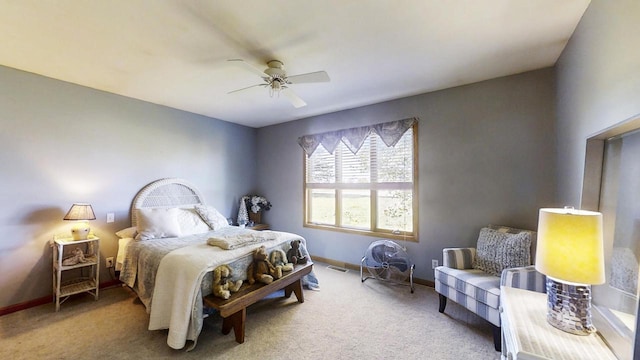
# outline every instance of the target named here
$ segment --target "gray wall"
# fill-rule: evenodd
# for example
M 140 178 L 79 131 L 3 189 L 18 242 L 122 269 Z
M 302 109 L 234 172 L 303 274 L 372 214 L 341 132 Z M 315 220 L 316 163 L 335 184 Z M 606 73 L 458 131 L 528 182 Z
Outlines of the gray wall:
M 51 295 L 51 249 L 48 244 L 54 233 L 67 232 L 71 224 L 61 220 L 73 202 L 90 202 L 98 219 L 91 222 L 92 229 L 101 237 L 101 253 L 103 257 L 117 255 L 117 241 L 114 232 L 129 225 L 129 207 L 136 192 L 150 181 L 166 177 L 180 177 L 188 179 L 202 190 L 206 199 L 227 216 L 233 216 L 240 196 L 253 190 L 256 184 L 255 159 L 256 130 L 201 116 L 126 98 L 0 66 L 0 308 Z M 106 212 L 115 212 L 116 223 L 106 224 Z M 101 282 L 111 279 L 104 268 L 101 274 Z
M 419 135 L 419 243 L 403 242 L 416 265 L 417 277 L 433 281 L 431 259 L 441 260 L 443 247 L 475 245 L 479 229 L 490 223 L 535 229 L 539 207 L 554 205 L 556 184 L 555 143 L 555 75 L 553 69 L 541 70 L 436 92 L 258 129 L 259 158 L 259 189 L 274 205 L 264 218 L 275 229 L 299 233 L 308 239 L 310 254 L 346 263 L 358 264 L 368 244 L 376 238 L 303 227 L 302 190 L 302 151 L 296 141 L 302 135 L 383 122 L 416 116 L 420 118 Z
M 587 10 L 560 58 L 557 65 L 558 109 L 558 164 L 559 194 L 564 204 L 579 206 L 585 158 L 586 139 L 590 136 L 640 113 L 640 25 L 640 2 L 629 0 L 610 1 L 602 0 L 593 0 Z

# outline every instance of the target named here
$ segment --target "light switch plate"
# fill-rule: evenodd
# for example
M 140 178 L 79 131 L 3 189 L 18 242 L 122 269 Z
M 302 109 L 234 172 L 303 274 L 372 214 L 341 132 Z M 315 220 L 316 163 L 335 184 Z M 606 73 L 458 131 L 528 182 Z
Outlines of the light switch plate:
M 115 220 L 115 214 L 113 213 L 107 213 L 107 223 L 113 223 Z

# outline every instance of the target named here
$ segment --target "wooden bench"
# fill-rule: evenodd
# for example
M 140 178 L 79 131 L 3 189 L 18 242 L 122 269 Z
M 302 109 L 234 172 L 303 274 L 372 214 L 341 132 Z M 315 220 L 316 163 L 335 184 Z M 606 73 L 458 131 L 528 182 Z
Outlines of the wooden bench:
M 302 277 L 312 271 L 312 264 L 296 265 L 292 271 L 283 273 L 283 277 L 274 281 L 270 284 L 254 283 L 252 286 L 247 283 L 242 286 L 238 292 L 232 294 L 228 300 L 209 295 L 203 298 L 205 306 L 217 309 L 223 319 L 222 329 L 222 333 L 227 335 L 233 328 L 236 340 L 239 344 L 244 342 L 246 312 L 246 308 L 270 294 L 281 289 L 285 290 L 284 298 L 289 298 L 294 292 L 299 303 L 304 303 L 304 296 L 302 290 Z

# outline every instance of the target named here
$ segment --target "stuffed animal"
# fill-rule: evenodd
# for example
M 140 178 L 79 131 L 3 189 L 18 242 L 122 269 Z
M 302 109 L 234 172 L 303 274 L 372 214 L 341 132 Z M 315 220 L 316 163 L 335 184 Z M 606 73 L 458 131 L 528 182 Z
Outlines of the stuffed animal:
M 300 249 L 300 240 L 294 240 L 290 242 L 291 247 L 292 248 L 288 250 L 287 255 L 288 262 L 292 263 L 293 264 L 306 264 L 307 262 L 307 257 L 302 255 Z
M 83 263 L 87 262 L 82 250 L 77 247 L 72 250 L 73 255 L 63 260 L 62 265 L 66 266 L 75 265 L 79 263 Z
M 214 269 L 213 274 L 212 291 L 214 296 L 225 299 L 226 300 L 230 298 L 232 292 L 237 292 L 240 288 L 243 282 L 242 280 L 238 280 L 234 282 L 230 280 L 231 274 L 231 268 L 227 265 L 220 265 Z
M 291 263 L 287 262 L 287 258 L 286 254 L 283 250 L 277 249 L 276 249 L 271 252 L 269 259 L 271 264 L 277 267 L 277 266 L 281 266 L 282 267 L 282 271 L 292 271 L 294 267 L 295 266 Z
M 253 259 L 247 270 L 247 276 L 249 284 L 253 284 L 257 281 L 266 284 L 270 284 L 275 279 L 282 277 L 282 266 L 277 267 L 270 263 L 268 259 L 268 254 L 264 245 L 254 250 Z

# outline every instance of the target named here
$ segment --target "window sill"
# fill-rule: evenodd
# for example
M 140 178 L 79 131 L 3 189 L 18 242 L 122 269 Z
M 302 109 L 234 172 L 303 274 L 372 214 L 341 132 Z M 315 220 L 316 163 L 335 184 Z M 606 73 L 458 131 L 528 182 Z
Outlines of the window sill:
M 397 240 L 409 241 L 414 242 L 418 242 L 417 238 L 417 234 L 404 235 L 402 234 L 394 234 L 390 232 L 376 232 L 364 230 L 351 229 L 347 228 L 341 228 L 328 225 L 312 224 L 303 224 L 303 227 L 321 230 L 325 230 L 351 234 L 376 237 Z

